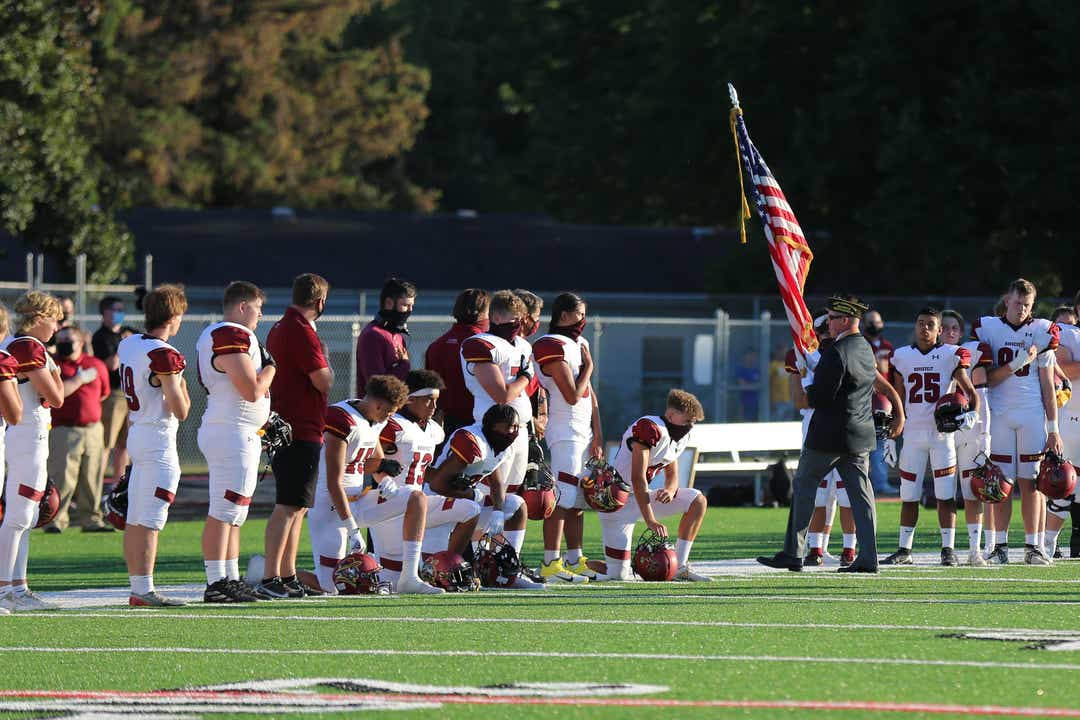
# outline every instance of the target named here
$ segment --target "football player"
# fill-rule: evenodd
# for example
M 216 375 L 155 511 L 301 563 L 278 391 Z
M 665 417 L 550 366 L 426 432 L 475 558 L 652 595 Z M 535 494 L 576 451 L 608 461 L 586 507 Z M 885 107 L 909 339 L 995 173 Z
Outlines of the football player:
M 389 418 L 379 437 L 385 458 L 399 462 L 402 470 L 393 479 L 398 486 L 413 492 L 424 492 L 424 476 L 434 460 L 435 448 L 444 441 L 443 429 L 434 419 L 441 392 L 445 386 L 441 377 L 431 370 L 411 370 L 406 378 L 409 394 L 406 402 L 399 412 Z M 460 554 L 472 536 L 480 510 L 479 505 L 471 499 L 451 498 L 430 494 L 426 497 L 427 513 L 421 550 L 424 557 L 451 546 Z M 403 516 L 371 526 L 370 530 L 379 563 L 383 568 L 382 577 L 397 587 L 403 566 Z M 449 535 L 456 533 L 452 541 Z
M 494 404 L 485 411 L 481 422 L 455 431 L 445 444 L 438 460 L 428 471 L 426 478 L 427 492 L 445 498 L 472 500 L 482 509 L 476 520 L 477 534 L 502 535 L 520 556 L 527 520 L 526 506 L 520 495 L 507 493 L 502 475 L 510 461 L 510 449 L 521 432 L 516 409 L 508 404 Z M 545 586 L 521 575 L 514 582 L 513 587 L 520 589 L 539 589 Z M 464 548 L 454 543 L 460 533 L 456 530 L 450 537 L 448 547 L 430 547 L 431 552 L 446 550 L 460 554 Z
M 240 581 L 239 567 L 240 529 L 245 522 L 258 479 L 261 445 L 259 431 L 269 418 L 270 408 L 269 388 L 276 371 L 274 361 L 253 333 L 262 315 L 265 293 L 253 284 L 238 280 L 225 289 L 223 301 L 224 320 L 210 325 L 201 332 L 196 345 L 198 380 L 207 391 L 207 405 L 197 437 L 199 448 L 207 460 L 209 471 L 209 510 L 202 538 L 202 546 L 207 583 L 203 601 L 218 603 L 251 602 L 258 599 L 248 586 Z
M 1074 308 L 1065 308 L 1068 312 L 1055 312 L 1055 321 L 1060 322 L 1060 345 L 1056 351 L 1056 364 L 1061 374 L 1070 381 L 1080 380 L 1080 328 L 1076 327 L 1077 316 Z M 1053 558 L 1058 542 L 1058 537 L 1066 517 L 1071 514 L 1073 525 L 1073 538 L 1070 544 L 1070 557 L 1080 557 L 1080 545 L 1077 541 L 1080 516 L 1080 507 L 1075 500 L 1075 495 L 1065 499 L 1049 501 L 1044 548 L 1047 554 Z M 1061 438 L 1065 457 L 1080 465 L 1080 394 L 1071 392 L 1064 397 L 1065 402 L 1060 411 Z
M 634 497 L 620 509 L 609 513 L 600 513 L 606 562 L 604 573 L 597 576 L 596 580 L 626 580 L 630 578 L 631 545 L 635 522 L 643 520 L 648 528 L 664 538 L 668 536 L 667 528 L 659 519 L 681 514 L 675 550 L 678 563 L 676 580 L 702 582 L 710 579 L 693 571 L 688 560 L 691 549 L 707 509 L 706 497 L 697 489 L 679 487 L 677 459 L 688 444 L 688 435 L 694 424 L 704 418 L 702 406 L 695 396 L 681 389 L 673 389 L 668 393 L 666 410 L 662 416 L 643 416 L 632 423 L 624 433 L 613 464 L 618 473 L 632 485 Z M 664 476 L 663 487 L 650 491 L 649 482 L 662 471 Z
M 131 587 L 129 604 L 133 606 L 178 606 L 186 603 L 156 593 L 153 578 L 159 533 L 164 526 L 180 480 L 180 468 L 176 443 L 178 424 L 187 418 L 192 403 L 182 373 L 186 365 L 185 357 L 166 341 L 178 333 L 187 304 L 183 289 L 175 285 L 162 285 L 147 294 L 143 302 L 146 332 L 128 337 L 121 342 L 118 349 L 122 385 L 130 413 L 127 445 L 132 464 L 129 475 L 128 500 L 124 548 Z
M 35 526 L 47 481 L 48 437 L 51 417 L 50 407 L 61 407 L 64 396 L 60 371 L 44 346 L 57 331 L 63 313 L 56 297 L 40 291 L 28 291 L 15 303 L 16 323 L 14 336 L 4 340 L 2 371 L 6 396 L 13 369 L 16 371 L 18 395 L 24 412 L 20 421 L 13 414 L 4 418 L 17 423 L 8 428 L 6 441 L 7 479 L 5 490 L 5 511 L 0 529 L 0 608 L 3 612 L 56 609 L 54 605 L 45 601 L 29 589 L 27 582 L 29 530 Z
M 907 419 L 899 461 L 902 500 L 899 549 L 883 560 L 883 564 L 892 565 L 913 564 L 911 552 L 928 459 L 933 473 L 941 540 L 941 565 L 954 566 L 958 564 L 955 552 L 955 495 L 956 449 L 953 434 L 939 432 L 935 422 L 936 404 L 954 381 L 969 399 L 969 409 L 961 416 L 962 426 L 969 429 L 976 424 L 979 399 L 967 373 L 971 360 L 969 350 L 940 342 L 941 316 L 937 308 L 925 307 L 918 312 L 915 323 L 915 343 L 895 350 L 890 361 L 895 388 L 902 398 Z
M 585 471 L 585 462 L 590 458 L 604 455 L 597 398 L 590 385 L 593 366 L 588 342 L 582 335 L 586 322 L 586 304 L 579 296 L 564 292 L 554 299 L 549 333 L 534 343 L 534 358 L 539 368 L 540 381 L 550 396 L 548 424 L 545 435 L 552 459 L 552 471 L 558 484 L 558 506 L 544 522 L 544 560 L 539 572 L 544 579 L 568 582 L 583 582 L 595 576 L 582 553 L 585 500 L 578 490 L 578 481 Z M 566 559 L 560 557 L 561 536 L 564 532 L 567 540 Z
M 991 404 L 991 460 L 999 465 L 1006 476 L 1018 482 L 1021 492 L 1021 504 L 1025 534 L 1025 564 L 1048 565 L 1051 561 L 1044 552 L 1040 535 L 1040 519 L 1045 511 L 1045 501 L 1035 484 L 1040 456 L 1048 448 L 1060 453 L 1062 449 L 1053 379 L 1053 353 L 1059 345 L 1059 327 L 1048 320 L 1033 318 L 1031 314 L 1036 298 L 1036 288 L 1028 280 L 1018 279 L 1010 284 L 1006 297 L 1004 314 L 996 317 L 984 316 L 975 322 L 972 329 L 973 338 L 991 347 L 993 366 L 988 375 Z M 996 544 L 987 561 L 1004 564 L 1008 562 L 1007 529 L 1011 520 L 1012 502 L 1004 502 L 994 505 Z
M 403 470 L 398 462 L 385 460 L 379 438 L 387 419 L 405 404 L 409 392 L 406 384 L 391 375 L 374 375 L 366 381 L 364 399 L 351 399 L 332 404 L 327 410 L 324 441 L 314 504 L 309 514 L 309 530 L 315 566 L 315 574 L 297 572 L 302 581 L 332 594 L 338 593 L 333 581 L 333 573 L 342 559 L 351 551 L 364 551 L 365 545 L 361 529 L 402 517 L 402 564 L 397 584 L 398 593 L 441 594 L 442 590 L 421 581 L 418 572 L 427 508 L 425 495 L 397 485 L 393 478 Z M 371 472 L 377 484 L 376 488 L 365 487 L 364 472 Z
M 978 464 L 975 459 L 981 454 L 986 461 L 990 456 L 990 404 L 987 383 L 987 372 L 991 365 L 991 350 L 986 344 L 976 341 L 960 342 L 964 339 L 965 320 L 957 311 L 945 310 L 942 314 L 941 342 L 947 345 L 959 345 L 969 352 L 971 380 L 979 401 L 976 424 L 971 428 L 958 430 L 954 435 L 955 445 L 969 541 L 969 566 L 986 566 L 980 545 L 984 522 L 983 503 L 972 493 L 971 478 Z

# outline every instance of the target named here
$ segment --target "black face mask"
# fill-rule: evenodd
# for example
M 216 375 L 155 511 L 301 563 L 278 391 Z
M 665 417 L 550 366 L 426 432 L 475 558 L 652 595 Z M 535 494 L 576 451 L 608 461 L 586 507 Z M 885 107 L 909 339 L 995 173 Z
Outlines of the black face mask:
M 514 339 L 518 334 L 520 325 L 518 320 L 505 323 L 492 323 L 489 327 L 489 333 L 512 343 Z
M 865 332 L 868 337 L 874 338 L 878 336 L 882 333 L 883 329 L 883 325 L 867 325 L 865 328 Z
M 537 330 L 539 326 L 539 321 L 531 318 L 524 320 L 521 330 L 522 337 L 528 337 L 534 334 Z
M 497 454 L 503 452 L 512 445 L 518 435 L 518 432 L 508 433 L 504 433 L 491 430 L 485 430 L 484 435 L 492 449 Z
M 56 351 L 58 356 L 66 358 L 74 354 L 74 344 L 72 341 L 56 342 Z
M 671 422 L 664 416 L 663 420 L 670 436 L 673 442 L 678 442 L 690 432 L 694 424 L 681 425 L 675 424 Z
M 399 311 L 395 309 L 384 309 L 380 311 L 380 316 L 389 326 L 400 329 L 405 327 L 407 321 L 411 315 L 411 311 Z
M 586 325 L 586 319 L 583 317 L 579 322 L 573 325 L 563 326 L 551 325 L 551 332 L 555 334 L 560 334 L 568 337 L 573 340 L 577 340 L 583 332 Z

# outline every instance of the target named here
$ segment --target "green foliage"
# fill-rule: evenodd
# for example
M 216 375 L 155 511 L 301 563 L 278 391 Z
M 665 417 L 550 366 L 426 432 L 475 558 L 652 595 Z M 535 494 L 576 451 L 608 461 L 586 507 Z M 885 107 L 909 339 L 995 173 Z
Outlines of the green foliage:
M 128 231 L 112 217 L 115 193 L 95 150 L 91 119 L 99 98 L 81 32 L 87 18 L 80 10 L 61 10 L 62 4 L 33 0 L 4 0 L 0 5 L 0 215 L 3 229 L 21 238 L 29 247 L 45 251 L 60 260 L 70 270 L 76 255 L 86 252 L 91 282 L 109 282 L 119 277 L 131 264 L 133 241 Z

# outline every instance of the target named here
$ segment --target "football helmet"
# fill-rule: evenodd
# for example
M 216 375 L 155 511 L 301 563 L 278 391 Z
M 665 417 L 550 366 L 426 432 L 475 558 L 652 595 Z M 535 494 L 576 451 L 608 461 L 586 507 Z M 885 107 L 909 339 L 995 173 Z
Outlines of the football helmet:
M 276 451 L 291 444 L 293 439 L 292 425 L 274 411 L 270 411 L 268 421 L 257 431 L 260 436 L 263 451 L 272 457 Z
M 1072 389 L 1071 382 L 1067 379 L 1062 379 L 1059 385 L 1055 385 L 1055 392 L 1056 404 L 1060 409 L 1069 403 L 1072 397 Z
M 936 402 L 934 416 L 938 432 L 949 433 L 957 431 L 961 426 L 959 416 L 968 410 L 968 400 L 965 394 L 960 389 L 954 392 L 945 394 Z
M 103 498 L 101 504 L 107 522 L 118 530 L 124 530 L 126 526 L 126 515 L 128 507 L 128 485 L 131 468 L 130 464 L 126 469 L 120 480 L 115 483 L 112 488 Z
M 1076 470 L 1072 464 L 1052 450 L 1048 450 L 1041 461 L 1037 481 L 1037 487 L 1039 491 L 1051 499 L 1061 499 L 1074 494 L 1077 482 Z
M 476 553 L 476 570 L 481 586 L 486 587 L 507 588 L 511 587 L 521 573 L 522 567 L 517 554 L 512 545 L 508 543 L 502 535 L 493 536 L 485 534 L 477 544 Z
M 379 572 L 382 568 L 374 557 L 366 553 L 355 552 L 348 555 L 339 562 L 332 576 L 333 583 L 339 594 L 346 595 L 366 594 L 387 595 L 391 594 L 391 584 L 380 579 Z
M 542 449 L 534 439 L 530 439 L 528 461 L 520 493 L 526 505 L 529 520 L 542 520 L 548 518 L 553 512 L 557 502 L 554 478 L 549 465 L 545 461 Z
M 1013 482 L 1009 480 L 999 466 L 994 463 L 983 453 L 979 453 L 975 458 L 976 466 L 972 472 L 971 481 L 972 493 L 981 501 L 993 504 L 999 503 L 1009 498 L 1013 487 Z
M 419 573 L 421 579 L 433 586 L 442 589 L 447 592 L 463 592 L 479 590 L 480 584 L 472 565 L 459 554 L 448 551 L 441 551 L 433 554 L 422 562 Z
M 873 417 L 875 428 L 875 432 L 878 439 L 885 439 L 889 436 L 894 418 L 892 404 L 888 397 L 881 393 L 875 392 L 872 399 Z
M 678 569 L 677 557 L 671 543 L 651 529 L 646 529 L 639 538 L 632 560 L 632 567 L 635 573 L 645 581 L 669 581 L 674 579 Z
M 622 508 L 626 503 L 632 491 L 630 484 L 624 480 L 615 468 L 609 464 L 602 458 L 590 458 L 585 465 L 589 473 L 579 481 L 579 485 L 582 490 L 585 501 L 592 508 L 600 512 L 614 512 Z
M 59 493 L 54 483 L 49 479 L 47 479 L 39 507 L 39 513 L 36 528 L 40 528 L 45 526 L 52 522 L 58 512 L 60 503 Z

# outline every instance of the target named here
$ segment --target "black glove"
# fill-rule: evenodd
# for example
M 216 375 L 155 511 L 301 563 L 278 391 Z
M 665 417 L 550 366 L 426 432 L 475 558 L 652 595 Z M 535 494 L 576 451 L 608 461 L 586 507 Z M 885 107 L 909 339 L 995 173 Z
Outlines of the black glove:
M 455 476 L 449 479 L 448 484 L 451 489 L 457 491 L 462 491 L 472 489 L 477 483 L 470 481 L 470 479 L 462 473 Z
M 276 362 L 264 345 L 260 345 L 260 352 L 262 367 L 276 366 Z
M 375 472 L 378 473 L 384 473 L 392 477 L 395 477 L 401 473 L 402 469 L 401 463 L 392 459 L 383 458 Z
M 532 375 L 528 368 L 529 366 L 529 361 L 527 356 L 523 354 L 521 357 L 516 378 L 524 377 L 530 380 L 532 379 Z

